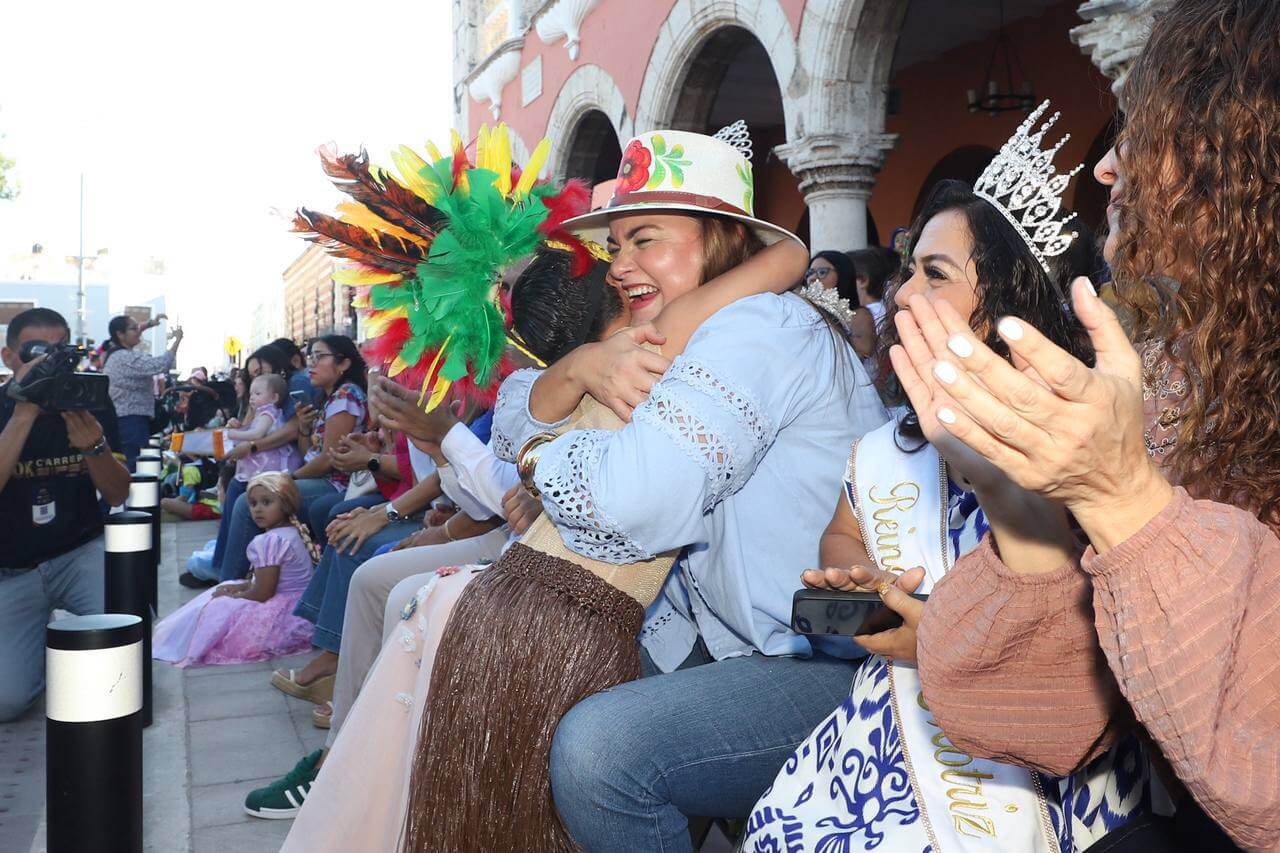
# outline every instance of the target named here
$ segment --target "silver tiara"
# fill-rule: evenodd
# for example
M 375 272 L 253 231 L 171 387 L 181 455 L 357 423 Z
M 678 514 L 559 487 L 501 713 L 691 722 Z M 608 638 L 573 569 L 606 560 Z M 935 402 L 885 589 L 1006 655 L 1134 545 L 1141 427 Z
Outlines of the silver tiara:
M 748 126 L 744 120 L 740 119 L 735 122 L 722 128 L 714 134 L 712 138 L 726 142 L 740 152 L 748 160 L 752 160 L 752 144 Z
M 1045 271 L 1049 273 L 1048 259 L 1064 253 L 1079 235 L 1074 231 L 1064 233 L 1063 229 L 1075 216 L 1075 212 L 1061 218 L 1061 195 L 1074 175 L 1083 168 L 1083 163 L 1064 174 L 1057 173 L 1052 164 L 1053 158 L 1071 137 L 1068 133 L 1050 150 L 1041 149 L 1043 137 L 1060 116 L 1056 112 L 1043 123 L 1035 133 L 1029 132 L 1050 105 L 1047 99 L 1028 116 L 982 173 L 974 187 L 975 194 L 993 204 L 1017 230 Z

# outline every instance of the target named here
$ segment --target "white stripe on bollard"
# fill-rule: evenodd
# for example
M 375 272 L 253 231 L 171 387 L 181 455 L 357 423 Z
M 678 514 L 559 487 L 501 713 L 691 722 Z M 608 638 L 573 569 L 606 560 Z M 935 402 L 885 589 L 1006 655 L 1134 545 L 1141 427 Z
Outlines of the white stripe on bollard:
M 151 524 L 148 519 L 148 523 L 105 525 L 105 550 L 109 553 L 130 553 L 150 550 L 152 546 L 152 535 Z
M 141 668 L 143 644 L 139 641 L 128 645 L 105 649 L 72 651 L 46 648 L 46 716 L 52 720 L 75 723 L 100 721 L 123 717 L 141 710 L 143 689 Z
M 158 506 L 160 502 L 160 488 L 157 480 L 131 482 L 128 498 L 125 505 L 129 508 L 152 508 Z

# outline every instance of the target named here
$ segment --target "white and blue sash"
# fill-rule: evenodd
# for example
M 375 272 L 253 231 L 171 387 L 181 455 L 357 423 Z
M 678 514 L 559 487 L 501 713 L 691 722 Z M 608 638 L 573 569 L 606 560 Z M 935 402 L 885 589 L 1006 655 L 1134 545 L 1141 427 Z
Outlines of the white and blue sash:
M 1039 777 L 1026 769 L 971 756 L 952 744 L 927 708 L 916 666 L 890 661 L 887 672 L 892 707 L 903 759 L 920 812 L 919 828 L 927 835 L 933 853 L 966 853 L 997 850 L 1059 853 L 1059 845 Z M 857 517 L 867 551 L 881 569 L 898 574 L 920 565 L 927 572 L 917 592 L 928 593 L 952 565 L 952 547 L 948 511 L 948 481 L 945 466 L 935 449 L 928 444 L 909 454 L 896 446 L 895 423 L 865 435 L 854 447 L 846 479 L 847 495 Z
M 1077 853 L 1150 806 L 1148 761 L 1136 737 L 1129 737 L 1075 775 L 1056 779 L 970 756 L 954 748 L 922 703 L 916 668 L 872 655 L 857 669 L 849 696 L 796 748 L 750 814 L 742 848 L 745 853 L 846 853 L 853 851 L 932 853 L 978 850 Z M 858 518 L 869 554 L 886 570 L 897 572 L 922 565 L 928 574 L 919 590 L 927 592 L 958 558 L 976 547 L 987 529 L 975 495 L 951 490 L 941 460 L 931 446 L 909 453 L 896 445 L 897 424 L 892 421 L 856 443 L 845 477 L 845 495 Z

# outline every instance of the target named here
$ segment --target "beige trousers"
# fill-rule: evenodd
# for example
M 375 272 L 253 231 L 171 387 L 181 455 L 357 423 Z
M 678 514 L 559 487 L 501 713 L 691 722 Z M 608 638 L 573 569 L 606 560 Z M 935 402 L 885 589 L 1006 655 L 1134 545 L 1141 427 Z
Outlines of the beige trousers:
M 427 577 L 441 567 L 464 565 L 496 560 L 509 537 L 508 529 L 504 526 L 483 535 L 464 540 L 391 552 L 377 556 L 360 565 L 352 576 L 345 611 L 341 649 L 334 688 L 332 721 L 325 747 L 331 747 L 369 672 L 388 635 L 398 622 L 401 609 L 408 600 L 427 581 Z

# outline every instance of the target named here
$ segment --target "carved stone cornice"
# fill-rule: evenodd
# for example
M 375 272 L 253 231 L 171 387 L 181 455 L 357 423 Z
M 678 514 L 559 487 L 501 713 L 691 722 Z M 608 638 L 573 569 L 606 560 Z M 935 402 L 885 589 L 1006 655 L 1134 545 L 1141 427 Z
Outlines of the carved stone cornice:
M 897 142 L 897 134 L 873 134 L 854 137 L 834 134 L 822 134 L 805 136 L 774 149 L 798 179 L 800 192 L 809 200 L 827 195 L 846 195 L 851 194 L 869 197 L 875 180 L 875 174 L 882 166 L 886 155 Z
M 500 116 L 501 109 L 502 89 L 519 75 L 520 59 L 524 44 L 524 36 L 518 36 L 507 40 L 496 48 L 464 78 L 463 83 L 471 97 L 480 102 L 489 102 L 492 115 L 496 119 Z
M 1117 94 L 1133 61 L 1141 51 L 1148 37 L 1155 13 L 1171 4 L 1171 0 L 1090 0 L 1079 7 L 1078 14 L 1087 22 L 1070 30 L 1070 37 L 1090 58 L 1102 73 L 1113 80 L 1112 91 Z
M 588 14 L 599 4 L 601 0 L 551 0 L 541 6 L 534 16 L 533 24 L 542 42 L 549 45 L 562 37 L 570 59 L 576 61 L 579 52 L 581 24 Z

